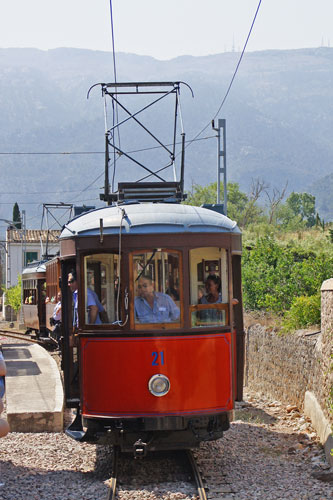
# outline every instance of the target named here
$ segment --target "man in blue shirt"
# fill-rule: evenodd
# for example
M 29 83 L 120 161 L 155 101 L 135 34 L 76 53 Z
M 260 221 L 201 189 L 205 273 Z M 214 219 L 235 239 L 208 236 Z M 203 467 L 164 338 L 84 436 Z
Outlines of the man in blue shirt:
M 169 295 L 154 291 L 154 284 L 151 278 L 143 275 L 139 278 L 138 285 L 139 296 L 135 298 L 135 313 L 136 321 L 143 323 L 152 323 L 175 322 L 180 318 L 180 310 Z
M 102 324 L 99 313 L 104 309 L 100 303 L 96 293 L 87 287 L 87 302 L 86 304 L 88 312 L 88 324 Z M 74 271 L 68 274 L 68 285 L 72 291 L 73 297 L 73 326 L 78 327 L 78 285 Z

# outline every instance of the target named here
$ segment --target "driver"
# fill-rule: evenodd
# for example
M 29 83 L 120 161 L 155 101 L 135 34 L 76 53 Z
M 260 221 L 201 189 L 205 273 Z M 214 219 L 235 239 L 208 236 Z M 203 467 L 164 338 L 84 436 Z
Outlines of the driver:
M 137 321 L 141 323 L 155 323 L 174 322 L 178 320 L 180 316 L 180 311 L 178 307 L 174 302 L 169 295 L 155 291 L 154 287 L 154 283 L 150 276 L 144 275 L 138 279 L 138 288 L 139 296 L 135 298 L 135 316 Z

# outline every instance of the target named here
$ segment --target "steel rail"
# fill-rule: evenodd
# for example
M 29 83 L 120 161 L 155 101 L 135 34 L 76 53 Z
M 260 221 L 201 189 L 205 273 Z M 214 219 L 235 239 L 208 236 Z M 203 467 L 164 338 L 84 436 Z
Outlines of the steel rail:
M 192 473 L 195 481 L 199 497 L 199 500 L 207 500 L 206 492 L 205 491 L 201 476 L 198 467 L 191 450 L 186 450 L 186 455 L 188 459 L 189 465 L 190 463 Z
M 48 337 L 40 339 L 35 339 L 29 338 L 28 334 L 10 330 L 11 331 L 0 329 L 0 336 L 3 336 L 16 339 L 35 344 L 37 344 L 49 350 L 56 347 L 58 345 L 53 342 L 52 344 L 53 339 L 52 339 Z
M 21 340 L 24 340 L 28 342 L 35 343 L 42 345 L 43 345 L 43 341 L 37 340 L 32 339 L 27 337 L 27 334 L 26 334 L 19 332 L 3 330 L 1 328 L 0 333 L 0 335 Z
M 109 481 L 109 489 L 108 493 L 107 498 L 106 500 L 115 500 L 116 496 L 116 489 L 117 477 L 118 467 L 119 449 L 118 447 L 114 447 L 113 458 L 112 468 L 112 472 L 111 477 Z

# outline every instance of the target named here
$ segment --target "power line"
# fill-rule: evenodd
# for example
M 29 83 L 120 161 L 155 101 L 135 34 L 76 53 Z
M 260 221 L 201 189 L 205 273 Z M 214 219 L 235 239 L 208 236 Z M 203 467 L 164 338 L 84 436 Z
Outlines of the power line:
M 32 195 L 51 194 L 68 193 L 79 192 L 83 192 L 80 190 L 73 190 L 65 191 L 60 188 L 56 191 L 52 191 L 48 192 L 44 191 L 38 192 L 25 192 L 27 191 L 21 192 L 0 192 L 0 195 Z M 94 182 L 97 180 L 96 178 Z M 85 189 L 85 191 L 87 190 L 89 189 Z M 97 188 L 92 188 L 95 189 Z
M 242 51 L 236 67 L 224 97 L 218 109 L 213 118 L 214 121 L 215 119 L 221 110 L 228 96 L 239 68 L 241 62 L 247 46 L 255 22 L 262 2 L 262 0 L 259 0 L 259 1 L 253 20 Z M 211 120 L 195 137 L 186 147 L 190 146 L 211 124 Z
M 64 191 L 60 187 L 58 191 L 40 192 L 0 192 L 0 195 L 30 195 L 53 194 L 59 194 L 59 192 L 66 194 L 76 192 L 80 194 L 86 191 L 92 191 L 98 188 L 93 188 L 89 189 L 95 182 L 104 175 L 104 169 L 87 187 L 81 190 L 76 190 Z M 59 153 L 55 152 L 49 153 L 23 153 L 25 152 L 17 153 L 0 153 L 0 154 L 7 155 L 22 155 L 26 154 L 31 155 L 35 154 L 37 155 L 41 154 L 58 155 L 65 154 L 69 155 L 74 154 L 105 154 L 105 152 L 79 152 Z M 153 146 L 153 147 L 134 150 L 127 152 L 127 154 L 130 154 L 143 152 L 157 149 L 161 149 L 161 146 Z M 202 141 L 211 139 L 215 138 L 215 135 L 211 135 L 206 137 L 198 138 L 194 138 L 193 140 L 185 141 L 185 143 L 189 143 Z M 167 144 L 167 146 L 172 146 L 172 144 Z M 11 204 L 9 203 L 0 203 L 1 204 Z M 181 142 L 177 142 L 176 144 L 181 144 Z M 76 201 L 75 197 L 72 201 Z
M 113 59 L 114 81 L 116 85 L 117 83 L 116 60 L 115 49 L 114 32 L 113 19 L 113 15 L 112 0 L 110 0 L 110 17 L 111 25 L 112 47 Z M 115 113 L 116 117 L 117 123 L 119 123 L 119 115 L 118 104 L 117 102 L 114 108 L 114 101 L 112 101 L 113 117 L 113 125 L 115 125 Z M 116 175 L 116 168 L 117 160 L 116 151 L 114 150 L 113 172 L 112 181 L 112 191 L 113 191 L 115 175 Z M 119 126 L 117 126 L 117 130 L 119 150 L 120 148 L 121 150 L 120 131 Z M 117 89 L 117 87 L 114 88 Z
M 115 83 L 117 83 L 116 61 L 115 52 L 114 32 L 113 21 L 113 17 L 112 0 L 110 0 L 110 13 L 111 31 L 112 43 L 113 61 L 113 66 Z
M 42 205 L 42 202 L 24 202 L 20 203 L 21 206 L 28 205 Z M 81 203 L 82 203 L 90 201 L 95 201 L 100 199 L 98 198 L 90 198 L 92 199 L 80 200 L 76 200 Z M 11 202 L 0 202 L 0 205 L 13 205 L 13 203 Z
M 101 154 L 105 155 L 105 151 L 92 151 L 90 152 L 0 152 L 0 155 L 6 155 L 10 156 L 21 155 L 64 155 L 68 156 L 73 155 L 92 155 L 96 154 L 100 155 Z M 154 146 L 150 147 L 133 150 L 127 151 L 126 154 L 131 154 L 135 153 L 148 151 L 163 148 L 160 146 Z M 196 138 L 186 141 L 188 143 L 205 140 L 216 137 L 212 135 L 213 136 L 207 136 L 203 138 Z M 175 143 L 177 145 L 181 144 L 181 141 Z M 166 144 L 166 146 L 171 146 L 174 144 Z
M 247 37 L 241 54 L 235 70 L 228 88 L 224 97 L 216 113 L 215 114 L 213 119 L 215 119 L 222 108 L 227 98 L 232 86 L 237 73 L 244 54 L 255 22 L 261 5 L 262 0 L 259 0 L 259 1 L 253 20 Z
M 97 151 L 95 152 L 0 152 L 0 155 L 51 155 L 86 155 L 101 154 L 105 154 L 105 152 Z

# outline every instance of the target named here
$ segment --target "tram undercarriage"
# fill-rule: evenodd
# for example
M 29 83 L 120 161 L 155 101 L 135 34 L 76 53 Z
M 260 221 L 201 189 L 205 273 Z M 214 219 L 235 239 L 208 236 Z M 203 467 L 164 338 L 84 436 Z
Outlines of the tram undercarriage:
M 168 416 L 155 418 L 107 419 L 102 420 L 84 418 L 78 413 L 76 418 L 66 431 L 69 436 L 81 442 L 92 442 L 117 446 L 124 452 L 133 452 L 135 456 L 145 456 L 148 451 L 184 449 L 198 447 L 201 441 L 209 441 L 218 439 L 223 436 L 223 432 L 229 429 L 232 412 L 226 412 L 221 414 L 194 417 Z

